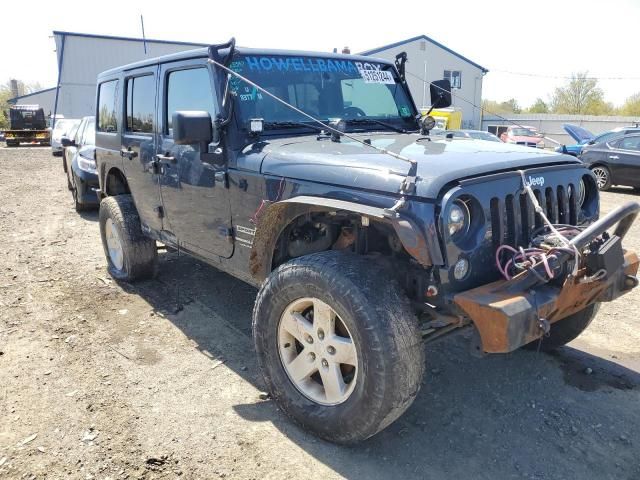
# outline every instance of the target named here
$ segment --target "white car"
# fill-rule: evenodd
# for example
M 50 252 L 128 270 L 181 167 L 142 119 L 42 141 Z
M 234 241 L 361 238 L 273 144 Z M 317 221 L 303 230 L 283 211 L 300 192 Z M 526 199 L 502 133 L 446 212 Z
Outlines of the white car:
M 69 136 L 70 132 L 76 127 L 80 124 L 81 119 L 70 119 L 62 118 L 57 120 L 53 129 L 51 136 L 51 147 L 53 156 L 61 156 L 63 151 L 61 143 L 61 137 L 65 136 Z

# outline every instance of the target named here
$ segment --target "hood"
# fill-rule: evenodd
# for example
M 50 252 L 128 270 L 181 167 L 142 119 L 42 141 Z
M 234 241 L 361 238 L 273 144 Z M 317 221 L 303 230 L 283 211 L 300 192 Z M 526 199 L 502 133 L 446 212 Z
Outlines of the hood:
M 329 139 L 317 140 L 315 136 L 303 136 L 262 142 L 261 173 L 346 187 L 398 194 L 401 183 L 410 167 L 408 163 L 345 138 L 340 142 L 333 142 Z M 464 139 L 448 139 L 435 137 L 430 141 L 417 134 L 357 134 L 358 138 L 371 140 L 373 145 L 416 160 L 418 164 L 417 196 L 435 199 L 444 186 L 458 179 L 488 174 L 493 172 L 552 164 L 579 163 L 579 160 L 563 155 L 510 144 Z M 254 156 L 256 144 L 249 149 Z
M 585 143 L 590 141 L 594 139 L 595 137 L 591 132 L 579 126 L 570 124 L 564 124 L 563 128 L 576 142 L 581 143 Z

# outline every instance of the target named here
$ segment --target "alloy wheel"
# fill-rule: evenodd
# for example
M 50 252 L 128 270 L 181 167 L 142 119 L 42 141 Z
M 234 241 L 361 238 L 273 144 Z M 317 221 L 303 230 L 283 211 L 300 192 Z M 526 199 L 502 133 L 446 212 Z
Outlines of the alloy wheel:
M 345 402 L 354 390 L 358 371 L 358 354 L 353 338 L 345 324 L 330 306 L 317 298 L 301 298 L 288 305 L 281 317 L 278 328 L 278 348 L 283 367 L 291 381 L 298 391 L 311 400 L 319 404 L 333 406 Z

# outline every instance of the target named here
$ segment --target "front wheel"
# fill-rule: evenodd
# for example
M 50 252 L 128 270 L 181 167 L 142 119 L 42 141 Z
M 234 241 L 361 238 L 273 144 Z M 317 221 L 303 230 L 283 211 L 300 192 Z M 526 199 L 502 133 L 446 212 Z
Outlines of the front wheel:
M 292 260 L 276 269 L 264 283 L 258 295 L 253 314 L 253 334 L 261 370 L 271 395 L 283 411 L 304 428 L 329 441 L 346 444 L 362 441 L 388 426 L 411 405 L 420 387 L 424 369 L 424 354 L 418 322 L 405 295 L 388 273 L 367 258 L 335 251 L 327 251 Z
M 107 260 L 109 273 L 116 279 L 130 282 L 150 278 L 154 276 L 157 257 L 157 252 L 155 241 L 145 236 L 142 231 L 140 219 L 131 195 L 121 195 L 105 198 L 100 202 L 99 220 L 100 230 L 103 246 Z
M 606 167 L 602 165 L 596 166 L 591 168 L 591 169 L 596 178 L 596 182 L 598 189 L 604 191 L 608 190 L 611 186 L 611 177 L 610 170 Z

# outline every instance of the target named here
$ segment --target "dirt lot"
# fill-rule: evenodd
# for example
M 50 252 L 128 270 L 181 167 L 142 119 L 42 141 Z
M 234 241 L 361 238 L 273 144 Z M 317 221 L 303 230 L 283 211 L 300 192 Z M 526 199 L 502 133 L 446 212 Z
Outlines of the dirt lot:
M 427 376 L 417 401 L 402 418 L 378 436 L 355 448 L 338 447 L 315 439 L 291 424 L 270 400 L 263 400 L 250 334 L 251 311 L 256 290 L 197 261 L 175 254 L 162 254 L 158 279 L 135 286 L 117 285 L 106 273 L 96 214 L 77 215 L 73 209 L 60 161 L 44 148 L 0 149 L 0 477 L 5 478 L 345 478 L 630 479 L 640 479 L 640 329 L 637 324 L 640 290 L 604 308 L 584 336 L 553 356 L 524 351 L 480 359 L 470 356 L 467 339 L 460 335 L 427 346 Z M 637 197 L 623 189 L 603 195 L 603 211 Z M 625 245 L 640 250 L 640 225 L 635 225 Z

